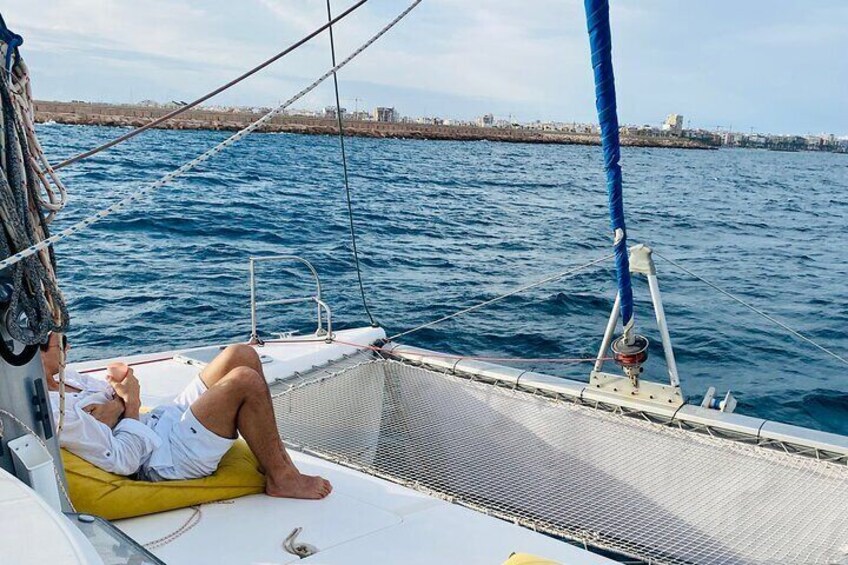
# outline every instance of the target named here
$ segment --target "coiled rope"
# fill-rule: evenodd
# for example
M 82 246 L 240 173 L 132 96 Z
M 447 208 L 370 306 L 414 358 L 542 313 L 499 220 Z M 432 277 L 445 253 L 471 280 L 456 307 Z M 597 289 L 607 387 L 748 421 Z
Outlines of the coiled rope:
M 0 237 L 0 255 L 6 257 L 19 254 L 49 237 L 48 225 L 58 211 L 64 207 L 67 193 L 64 186 L 47 161 L 35 134 L 33 123 L 34 112 L 28 70 L 16 47 L 23 41 L 7 29 L 4 22 L 0 19 L 0 40 L 4 40 L 0 51 L 11 66 L 3 69 L 0 79 L 0 118 L 3 124 L 0 139 L 0 154 L 3 160 L 0 177 L 0 221 L 4 230 Z M 3 274 L 12 287 L 5 325 L 10 337 L 30 347 L 16 355 L 7 349 L 5 341 L 0 338 L 0 353 L 7 362 L 17 365 L 26 364 L 35 353 L 35 344 L 44 343 L 51 331 L 63 333 L 69 325 L 68 309 L 57 284 L 55 259 L 52 250 L 42 247 L 14 262 L 13 268 Z
M 414 0 L 407 8 L 342 61 L 299 92 L 249 125 L 185 164 L 151 184 L 120 200 L 108 207 L 76 223 L 62 231 L 27 247 L 0 262 L 0 271 L 8 268 L 70 236 L 115 213 L 171 182 L 219 153 L 263 125 L 311 91 L 337 71 L 345 66 L 397 24 L 423 0 Z

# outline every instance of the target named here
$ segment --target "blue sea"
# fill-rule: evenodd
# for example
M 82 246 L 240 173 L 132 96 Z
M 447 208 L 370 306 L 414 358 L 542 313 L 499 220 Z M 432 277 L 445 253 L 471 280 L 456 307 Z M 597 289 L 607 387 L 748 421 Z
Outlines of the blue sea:
M 326 135 L 256 134 L 132 207 L 57 245 L 60 280 L 72 313 L 72 357 L 79 360 L 246 339 L 250 329 L 247 259 L 252 255 L 287 253 L 308 257 L 320 272 L 337 329 L 367 324 L 357 289 L 337 139 Z M 599 258 L 611 251 L 600 147 L 353 138 L 347 144 L 363 278 L 371 311 L 389 333 L 396 333 L 548 275 Z M 701 151 L 625 148 L 622 159 L 629 238 L 647 244 L 846 357 L 848 353 L 848 155 L 737 150 Z M 741 400 L 737 412 L 848 434 L 848 368 L 657 258 L 661 288 L 684 391 L 696 403 L 710 385 Z M 595 355 L 616 291 L 613 262 L 403 338 L 405 343 L 452 353 L 525 358 L 569 358 Z M 70 203 L 54 224 L 55 231 L 152 182 L 226 137 L 226 133 L 205 131 L 153 131 L 62 171 L 70 192 Z M 52 125 L 38 127 L 44 148 L 54 163 L 125 132 L 115 128 Z M 312 281 L 298 268 L 270 264 L 259 271 L 261 299 L 307 295 Z M 645 281 L 635 281 L 637 325 L 653 343 L 646 375 L 667 379 Z M 267 333 L 313 329 L 313 310 L 303 305 L 262 310 L 259 327 Z M 586 381 L 590 364 L 533 363 L 520 366 Z

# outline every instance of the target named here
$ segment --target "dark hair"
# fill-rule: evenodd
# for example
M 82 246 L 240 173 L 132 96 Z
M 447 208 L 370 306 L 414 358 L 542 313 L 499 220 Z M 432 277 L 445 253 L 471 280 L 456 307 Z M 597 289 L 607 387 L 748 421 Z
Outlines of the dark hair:
M 52 332 L 48 334 L 47 340 L 43 343 L 39 344 L 40 349 L 45 352 L 49 349 L 50 342 L 50 338 L 51 338 L 53 334 Z M 61 334 L 61 344 L 62 350 L 67 349 L 68 340 L 65 334 Z

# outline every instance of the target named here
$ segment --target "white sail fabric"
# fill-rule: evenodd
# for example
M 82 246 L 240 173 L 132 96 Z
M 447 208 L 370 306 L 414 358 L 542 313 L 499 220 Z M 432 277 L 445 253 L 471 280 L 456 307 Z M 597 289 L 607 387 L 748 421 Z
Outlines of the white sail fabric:
M 772 564 L 843 563 L 848 549 L 848 470 L 846 466 L 674 428 L 615 413 L 386 360 L 372 360 L 309 376 L 273 396 L 281 436 L 292 446 L 356 468 L 552 534 L 653 563 L 685 564 Z

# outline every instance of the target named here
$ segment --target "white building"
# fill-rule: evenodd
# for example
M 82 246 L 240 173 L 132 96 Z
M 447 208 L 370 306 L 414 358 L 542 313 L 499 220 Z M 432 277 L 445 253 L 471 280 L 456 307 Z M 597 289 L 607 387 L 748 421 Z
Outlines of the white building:
M 677 114 L 669 114 L 665 120 L 662 126 L 662 130 L 670 133 L 673 135 L 682 135 L 684 120 L 683 115 Z
M 396 111 L 394 107 L 376 107 L 373 113 L 373 117 L 374 121 L 381 122 L 388 122 L 393 123 L 397 121 L 397 115 Z
M 494 125 L 495 121 L 493 114 L 489 113 L 478 118 L 478 126 L 483 127 L 491 127 Z
M 369 112 L 365 111 L 354 111 L 350 116 L 350 120 L 355 121 L 371 121 L 373 118 Z
M 324 117 L 325 118 L 337 119 L 337 111 L 336 106 L 326 106 L 323 111 Z M 347 113 L 345 108 L 340 108 L 341 113 L 342 117 L 345 117 Z

